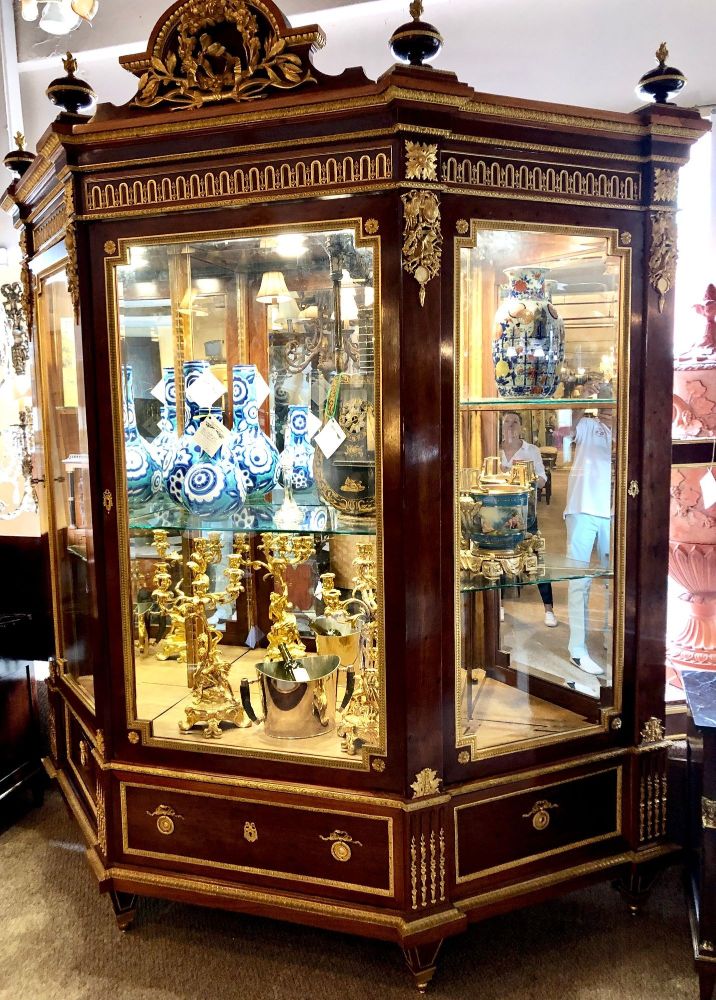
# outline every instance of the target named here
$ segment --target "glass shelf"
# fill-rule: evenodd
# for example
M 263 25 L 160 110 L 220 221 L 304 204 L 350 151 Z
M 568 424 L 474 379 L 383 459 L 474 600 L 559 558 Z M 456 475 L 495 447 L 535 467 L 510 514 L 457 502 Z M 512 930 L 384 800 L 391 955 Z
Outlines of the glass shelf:
M 522 587 L 544 583 L 553 583 L 581 579 L 613 579 L 613 571 L 602 569 L 598 567 L 590 568 L 580 567 L 566 557 L 559 560 L 553 559 L 540 566 L 537 576 L 529 576 L 524 574 L 517 576 L 504 576 L 497 580 L 487 580 L 479 574 L 471 574 L 466 571 L 461 572 L 460 587 L 460 593 L 466 593 L 493 590 L 499 590 L 511 587 Z
M 190 514 L 165 497 L 141 507 L 129 508 L 129 530 L 144 531 L 160 529 L 184 532 L 203 531 L 214 531 L 256 534 L 273 532 L 292 533 L 303 533 L 310 532 L 333 535 L 362 535 L 373 536 L 377 533 L 375 520 L 369 518 L 349 522 L 340 517 L 337 511 L 321 503 L 314 491 L 301 494 L 299 499 L 294 495 L 300 513 L 294 523 L 286 524 L 280 516 L 283 499 L 283 489 L 277 488 L 271 495 L 272 499 L 247 503 L 234 513 L 222 518 L 205 518 Z
M 599 407 L 609 407 L 614 408 L 617 404 L 614 398 L 599 398 L 565 397 L 561 398 L 523 397 L 512 398 L 498 397 L 486 398 L 460 401 L 460 409 L 483 409 L 500 408 L 509 410 L 524 409 L 591 409 Z

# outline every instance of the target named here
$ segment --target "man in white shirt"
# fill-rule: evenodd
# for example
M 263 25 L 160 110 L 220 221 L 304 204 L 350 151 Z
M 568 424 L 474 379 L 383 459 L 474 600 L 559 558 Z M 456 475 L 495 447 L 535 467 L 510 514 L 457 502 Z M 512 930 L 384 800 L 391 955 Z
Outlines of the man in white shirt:
M 585 415 L 577 423 L 575 435 L 576 454 L 568 477 L 567 500 L 564 514 L 567 532 L 567 556 L 579 567 L 589 568 L 595 544 L 600 566 L 605 571 L 609 569 L 610 557 L 612 512 L 612 445 L 611 410 L 599 410 L 597 416 Z M 603 674 L 604 670 L 589 655 L 586 644 L 587 617 L 592 578 L 587 576 L 569 581 L 568 607 L 570 628 L 569 649 L 571 663 L 588 674 Z

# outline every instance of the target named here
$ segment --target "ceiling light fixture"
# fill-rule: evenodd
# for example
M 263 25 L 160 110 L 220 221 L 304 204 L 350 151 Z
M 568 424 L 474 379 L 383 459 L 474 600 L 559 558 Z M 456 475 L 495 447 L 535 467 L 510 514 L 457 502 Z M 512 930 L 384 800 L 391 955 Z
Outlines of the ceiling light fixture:
M 99 6 L 99 0 L 21 0 L 21 17 L 28 22 L 33 22 L 39 20 L 39 27 L 48 33 L 59 36 L 67 34 L 79 26 L 82 21 L 91 22 L 97 14 Z

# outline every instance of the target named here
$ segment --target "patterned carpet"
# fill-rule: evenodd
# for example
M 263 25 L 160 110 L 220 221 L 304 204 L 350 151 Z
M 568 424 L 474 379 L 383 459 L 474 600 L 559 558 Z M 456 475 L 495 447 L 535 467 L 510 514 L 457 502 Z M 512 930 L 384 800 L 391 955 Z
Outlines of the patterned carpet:
M 154 900 L 142 900 L 133 930 L 122 935 L 116 928 L 108 899 L 100 896 L 86 862 L 77 830 L 54 789 L 41 809 L 21 813 L 14 825 L 0 828 L 0 1000 L 230 1000 L 393 1000 L 416 996 L 396 946 L 244 916 Z M 657 884 L 645 913 L 634 921 L 618 895 L 605 883 L 529 909 L 481 923 L 444 945 L 441 964 L 428 994 L 438 1000 L 653 1000 L 696 1000 L 699 991 L 692 964 L 687 914 L 679 869 L 670 869 Z

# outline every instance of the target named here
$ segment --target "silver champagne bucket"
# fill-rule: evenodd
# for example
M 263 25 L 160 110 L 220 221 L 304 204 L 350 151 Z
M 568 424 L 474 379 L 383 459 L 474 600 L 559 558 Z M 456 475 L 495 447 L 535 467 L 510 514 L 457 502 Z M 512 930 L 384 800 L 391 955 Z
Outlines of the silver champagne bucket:
M 256 665 L 259 676 L 256 681 L 242 680 L 240 685 L 241 701 L 247 716 L 255 723 L 263 722 L 265 735 L 279 739 L 304 739 L 333 732 L 336 726 L 339 656 L 307 654 L 299 658 L 292 658 L 283 646 L 283 660 L 264 660 Z M 251 704 L 250 684 L 260 684 L 263 713 L 260 717 Z M 353 693 L 354 675 L 350 671 L 347 676 L 346 691 L 339 711 L 346 707 Z

